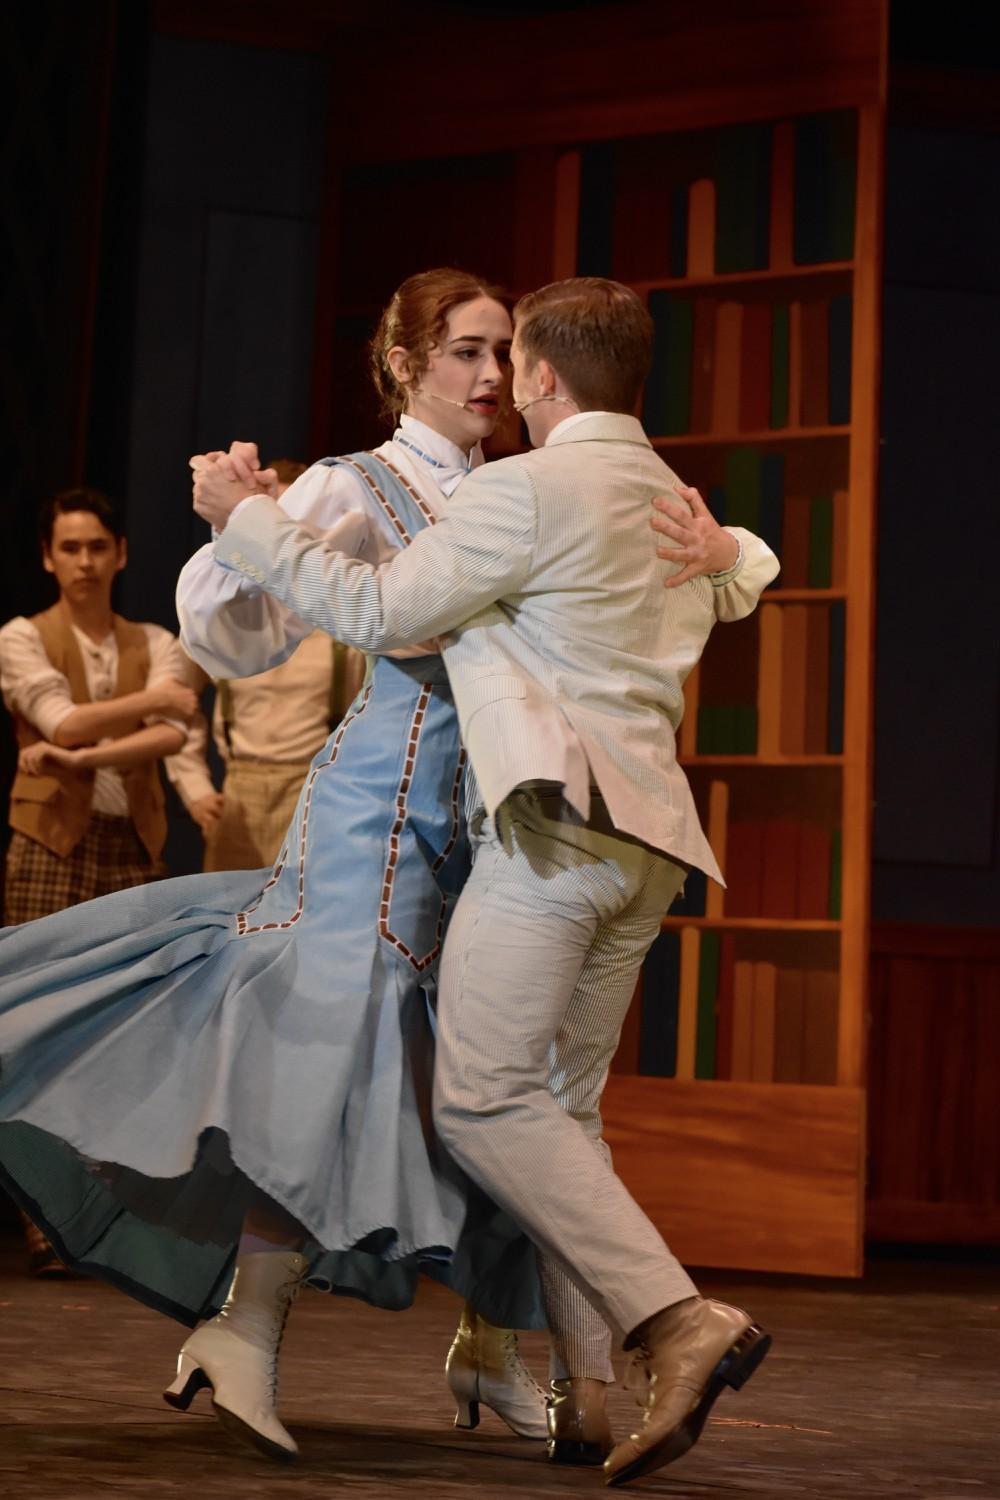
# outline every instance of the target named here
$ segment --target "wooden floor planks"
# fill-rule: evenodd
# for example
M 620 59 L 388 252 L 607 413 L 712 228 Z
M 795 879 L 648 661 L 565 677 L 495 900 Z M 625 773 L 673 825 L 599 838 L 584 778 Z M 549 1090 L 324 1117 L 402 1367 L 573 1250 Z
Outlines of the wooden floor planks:
M 277 1500 L 341 1496 L 364 1500 L 584 1497 L 604 1491 L 599 1474 L 548 1466 L 541 1445 L 514 1439 L 490 1413 L 475 1434 L 455 1433 L 441 1368 L 458 1305 L 448 1294 L 427 1284 L 412 1312 L 395 1316 L 307 1291 L 292 1315 L 283 1366 L 281 1411 L 303 1448 L 300 1463 L 287 1469 L 259 1460 L 227 1439 L 201 1404 L 196 1415 L 179 1415 L 159 1401 L 184 1331 L 95 1282 L 37 1283 L 22 1276 L 17 1245 L 0 1257 L 0 1493 L 12 1500 L 147 1500 L 183 1495 L 202 1500 L 255 1496 Z M 706 1274 L 703 1289 L 747 1305 L 776 1335 L 773 1354 L 743 1393 L 723 1397 L 700 1445 L 678 1465 L 631 1487 L 632 1492 L 681 1500 L 777 1500 L 783 1496 L 1000 1500 L 1000 1271 L 986 1266 L 907 1266 L 877 1265 L 862 1284 Z M 631 1399 L 616 1391 L 612 1413 L 621 1434 L 633 1424 Z M 544 1375 L 545 1340 L 534 1334 L 523 1341 L 537 1374 Z

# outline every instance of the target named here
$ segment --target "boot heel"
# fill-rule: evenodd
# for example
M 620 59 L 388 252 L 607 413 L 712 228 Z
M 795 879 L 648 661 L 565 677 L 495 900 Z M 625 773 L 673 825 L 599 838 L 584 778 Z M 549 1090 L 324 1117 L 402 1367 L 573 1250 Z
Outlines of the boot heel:
M 457 1429 L 474 1430 L 479 1424 L 479 1402 L 475 1400 L 457 1400 L 457 1410 L 454 1425 Z
M 602 1465 L 610 1450 L 605 1444 L 593 1441 L 550 1438 L 547 1445 L 547 1455 L 550 1462 L 581 1467 L 586 1466 L 597 1467 Z
M 771 1347 L 772 1340 L 770 1335 L 757 1325 L 752 1325 L 740 1338 L 720 1364 L 718 1372 L 723 1382 L 735 1390 L 740 1390 L 755 1372 Z
M 189 1356 L 182 1352 L 179 1359 L 177 1378 L 163 1393 L 163 1400 L 176 1409 L 186 1411 L 199 1390 L 211 1386 L 211 1381 L 199 1364 Z

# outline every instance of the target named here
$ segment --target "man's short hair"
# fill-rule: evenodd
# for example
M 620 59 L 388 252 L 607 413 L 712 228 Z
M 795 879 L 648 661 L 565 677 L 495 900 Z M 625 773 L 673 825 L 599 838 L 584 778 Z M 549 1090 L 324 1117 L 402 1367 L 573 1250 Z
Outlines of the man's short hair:
M 85 511 L 93 514 L 107 531 L 119 542 L 124 535 L 124 528 L 110 500 L 103 492 L 88 486 L 80 486 L 61 491 L 47 498 L 40 506 L 38 520 L 40 541 L 47 550 L 51 550 L 55 521 L 57 516 L 79 511 Z
M 652 360 L 653 322 L 642 300 L 633 290 L 615 281 L 598 277 L 579 277 L 552 283 L 521 298 L 514 310 L 516 337 L 522 350 L 533 363 L 544 357 L 559 375 L 581 409 L 634 413 Z
M 275 471 L 279 483 L 285 486 L 289 486 L 306 471 L 308 465 L 301 461 L 289 458 L 279 457 L 268 461 L 263 467 L 271 469 Z

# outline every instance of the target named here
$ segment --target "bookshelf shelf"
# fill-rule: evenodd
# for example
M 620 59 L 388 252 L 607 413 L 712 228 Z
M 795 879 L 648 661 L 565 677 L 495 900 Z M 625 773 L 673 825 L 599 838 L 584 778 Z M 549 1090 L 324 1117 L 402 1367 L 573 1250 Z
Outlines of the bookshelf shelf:
M 778 289 L 770 284 L 786 282 L 796 284 L 815 280 L 848 279 L 854 270 L 854 262 L 832 262 L 692 277 L 659 278 L 631 282 L 632 289 L 641 295 L 657 291 L 675 291 L 679 292 L 717 289 L 722 292 L 760 285 L 767 285 L 771 291 Z
M 759 917 L 702 917 L 678 915 L 664 917 L 661 924 L 664 930 L 674 930 L 685 927 L 703 930 L 725 930 L 755 932 L 829 933 L 840 933 L 842 921 L 831 919 L 786 919 Z
M 739 767 L 750 766 L 756 768 L 770 767 L 777 768 L 806 767 L 839 767 L 844 765 L 844 756 L 839 754 L 808 754 L 760 756 L 752 754 L 693 754 L 679 756 L 679 762 L 684 767 Z
M 804 442 L 834 438 L 850 439 L 851 425 L 830 425 L 828 426 L 800 427 L 719 433 L 714 432 L 684 433 L 668 436 L 651 436 L 650 441 L 655 449 L 663 449 L 680 447 L 705 448 L 742 445 L 751 446 L 774 443 Z
M 787 603 L 819 603 L 846 600 L 848 596 L 845 588 L 782 588 L 768 588 L 761 596 L 762 602 Z

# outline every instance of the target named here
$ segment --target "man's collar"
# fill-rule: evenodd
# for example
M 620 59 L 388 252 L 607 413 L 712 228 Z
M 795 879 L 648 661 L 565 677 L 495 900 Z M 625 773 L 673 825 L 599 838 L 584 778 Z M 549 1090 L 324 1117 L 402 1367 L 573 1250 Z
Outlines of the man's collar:
M 647 447 L 651 446 L 639 420 L 629 414 L 603 411 L 586 411 L 571 414 L 550 431 L 544 446 L 548 447 L 567 442 L 584 441 L 618 441 L 636 443 Z

